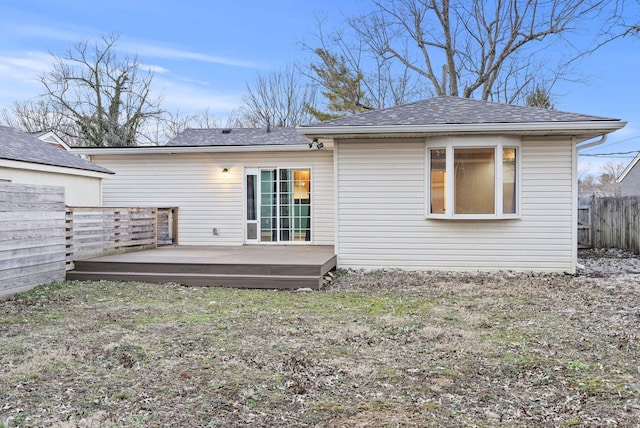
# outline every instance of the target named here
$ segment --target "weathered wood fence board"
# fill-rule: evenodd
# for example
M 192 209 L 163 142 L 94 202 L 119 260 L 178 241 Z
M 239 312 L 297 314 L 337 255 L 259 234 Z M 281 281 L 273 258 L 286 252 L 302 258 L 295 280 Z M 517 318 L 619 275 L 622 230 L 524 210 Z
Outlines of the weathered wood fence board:
M 29 289 L 40 284 L 64 280 L 66 271 L 73 268 L 73 260 L 120 252 L 157 247 L 158 243 L 167 244 L 177 243 L 177 208 L 64 207 L 64 187 L 26 185 L 0 182 L 0 297 Z
M 157 247 L 157 208 L 103 207 L 67 207 L 66 217 L 67 233 L 67 259 L 68 269 L 72 269 L 72 260 L 96 256 L 136 249 L 145 249 Z
M 640 196 L 620 196 L 618 197 L 590 197 L 588 205 L 583 199 L 580 206 L 589 208 L 589 219 L 591 239 L 591 246 L 595 248 L 620 248 L 640 253 Z M 579 212 L 578 236 L 580 240 L 580 210 Z
M 66 245 L 64 191 L 64 187 L 28 185 L 9 183 L 0 183 L 0 297 L 29 289 L 39 284 L 65 280 L 65 246 Z

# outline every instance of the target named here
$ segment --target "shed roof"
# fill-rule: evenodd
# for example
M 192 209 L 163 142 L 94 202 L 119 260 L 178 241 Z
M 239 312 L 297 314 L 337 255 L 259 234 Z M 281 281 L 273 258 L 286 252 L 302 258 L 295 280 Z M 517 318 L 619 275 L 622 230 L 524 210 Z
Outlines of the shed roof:
M 167 146 L 250 146 L 287 145 L 308 144 L 309 141 L 296 132 L 295 128 L 272 128 L 268 131 L 264 128 L 224 128 L 202 129 L 189 128 L 185 130 L 173 139 L 167 143 Z
M 13 128 L 4 126 L 0 126 L 0 159 L 4 159 L 16 161 L 70 168 L 103 173 L 113 174 L 112 171 L 90 162 L 74 154 L 56 147 L 31 135 Z
M 632 160 L 625 168 L 618 178 L 615 180 L 618 182 L 622 182 L 625 178 L 633 169 L 640 160 L 640 152 L 638 152 L 638 153 Z

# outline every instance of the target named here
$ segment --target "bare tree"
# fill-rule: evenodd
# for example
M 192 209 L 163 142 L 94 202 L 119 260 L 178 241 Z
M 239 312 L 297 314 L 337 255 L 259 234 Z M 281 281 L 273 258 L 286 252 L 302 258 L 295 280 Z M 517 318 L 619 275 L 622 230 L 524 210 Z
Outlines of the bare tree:
M 351 54 L 357 57 L 363 52 L 370 54 L 370 67 L 374 69 L 382 64 L 397 72 L 407 71 L 411 78 L 417 78 L 429 86 L 435 95 L 442 96 L 446 95 L 478 98 L 504 102 L 525 102 L 526 97 L 538 85 L 547 86 L 561 78 L 569 78 L 573 70 L 566 67 L 568 57 L 551 66 L 545 53 L 550 46 L 563 46 L 572 57 L 580 53 L 571 51 L 573 46 L 568 39 L 576 27 L 597 16 L 612 0 L 498 0 L 492 3 L 481 0 L 370 0 L 371 10 L 347 21 L 356 41 L 354 45 L 361 46 L 361 50 Z
M 149 119 L 161 116 L 160 100 L 151 96 L 152 72 L 141 71 L 137 57 L 118 57 L 115 48 L 118 39 L 118 35 L 109 35 L 94 44 L 84 41 L 77 44 L 63 56 L 53 55 L 54 63 L 52 70 L 42 75 L 40 80 L 45 89 L 44 100 L 55 112 L 76 125 L 77 135 L 70 136 L 82 138 L 88 146 L 134 146 L 145 129 L 145 124 Z
M 611 180 L 615 181 L 622 173 L 627 166 L 623 163 L 610 160 L 605 163 L 601 168 L 601 176 L 606 176 L 611 177 Z
M 74 133 L 73 129 L 75 125 L 43 99 L 38 99 L 21 102 L 15 102 L 10 106 L 0 109 L 0 121 L 4 124 L 29 133 L 47 131 L 55 131 L 63 136 Z
M 315 91 L 309 86 L 302 83 L 298 78 L 295 68 L 290 67 L 267 74 L 258 74 L 253 86 L 247 85 L 247 94 L 243 99 L 243 104 L 240 109 L 241 121 L 244 125 L 254 127 L 262 126 L 268 129 L 275 127 L 290 127 L 310 122 L 314 119 L 309 113 L 308 106 L 315 106 Z

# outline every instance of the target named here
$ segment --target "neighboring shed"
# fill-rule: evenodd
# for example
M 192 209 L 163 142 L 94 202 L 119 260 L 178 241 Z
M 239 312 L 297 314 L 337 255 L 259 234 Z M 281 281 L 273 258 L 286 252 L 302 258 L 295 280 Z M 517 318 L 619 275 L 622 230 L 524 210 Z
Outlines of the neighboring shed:
M 630 162 L 617 179 L 617 182 L 620 183 L 620 196 L 640 196 L 640 166 L 637 166 L 640 159 L 640 151 L 631 162 Z
M 28 134 L 10 127 L 0 126 L 0 181 L 39 185 L 57 185 L 65 188 L 65 200 L 67 205 L 78 206 L 101 206 L 101 199 L 102 179 L 110 177 L 114 173 L 103 167 L 92 163 L 69 151 L 62 149 Z

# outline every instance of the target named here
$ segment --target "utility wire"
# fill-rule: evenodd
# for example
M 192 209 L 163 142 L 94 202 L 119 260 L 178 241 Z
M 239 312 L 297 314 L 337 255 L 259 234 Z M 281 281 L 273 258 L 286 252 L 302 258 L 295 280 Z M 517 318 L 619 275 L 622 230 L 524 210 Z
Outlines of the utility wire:
M 603 153 L 599 153 L 587 154 L 588 153 L 583 154 L 579 154 L 579 156 L 591 156 L 595 157 L 600 156 L 608 156 L 621 155 L 625 155 L 636 154 L 640 152 L 640 150 L 632 150 L 634 151 L 620 152 Z
M 630 141 L 635 139 L 640 138 L 640 135 L 636 135 L 638 136 L 631 137 L 626 139 L 613 142 L 599 146 L 597 147 L 600 149 L 614 145 L 625 142 Z

